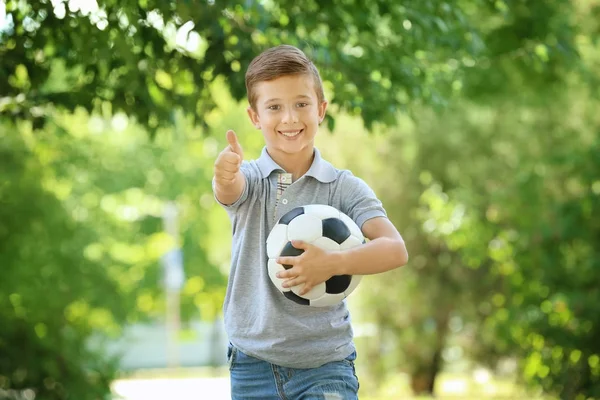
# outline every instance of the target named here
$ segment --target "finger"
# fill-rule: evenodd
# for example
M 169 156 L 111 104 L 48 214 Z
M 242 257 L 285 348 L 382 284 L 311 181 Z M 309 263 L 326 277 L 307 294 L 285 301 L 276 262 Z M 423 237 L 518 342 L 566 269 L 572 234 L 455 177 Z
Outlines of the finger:
M 294 277 L 296 278 L 289 279 L 282 283 L 282 287 L 287 288 L 292 288 L 299 285 L 303 283 L 305 283 L 305 278 L 299 277 Z
M 235 157 L 232 159 L 221 157 L 219 157 L 216 161 L 214 165 L 214 172 L 215 176 L 224 176 L 228 178 L 234 178 L 241 169 L 241 163 L 237 154 L 229 152 L 229 154 Z M 234 160 L 238 160 L 237 164 Z
M 288 270 L 280 271 L 276 273 L 276 277 L 280 279 L 289 279 L 295 276 L 296 276 L 295 272 L 290 269 Z
M 294 266 L 296 264 L 297 260 L 297 256 L 291 257 L 293 256 L 288 256 L 284 257 L 280 257 L 276 259 L 276 262 L 281 265 L 290 265 Z M 282 273 L 286 271 L 283 271 L 279 273 Z
M 228 145 L 228 147 L 220 154 L 219 158 L 220 160 L 225 161 L 232 164 L 240 164 L 242 160 L 242 159 L 239 154 L 235 153 L 230 150 Z
M 307 243 L 303 241 L 297 240 L 292 240 L 291 242 L 292 246 L 298 249 L 306 250 L 310 245 Z
M 219 182 L 224 182 L 226 183 L 234 181 L 236 177 L 235 174 L 231 173 L 229 173 L 217 172 L 219 171 L 215 172 L 215 179 Z
M 237 171 L 229 171 L 222 169 L 215 169 L 214 174 L 215 179 L 219 180 L 223 180 L 232 181 L 236 179 L 237 175 Z
M 227 162 L 220 162 L 222 163 L 218 163 L 215 167 L 215 170 L 225 173 L 225 172 L 233 174 L 237 173 L 240 169 L 240 164 L 235 164 Z
M 241 146 L 234 131 L 232 130 L 228 130 L 226 134 L 227 140 L 232 151 L 237 154 L 243 159 L 243 151 Z
M 238 172 L 240 168 L 235 165 L 232 164 L 222 163 L 217 164 L 214 169 L 215 174 L 235 176 L 237 172 Z
M 305 283 L 302 289 L 299 293 L 301 296 L 307 294 L 311 289 L 312 291 L 313 286 L 312 286 L 307 283 Z

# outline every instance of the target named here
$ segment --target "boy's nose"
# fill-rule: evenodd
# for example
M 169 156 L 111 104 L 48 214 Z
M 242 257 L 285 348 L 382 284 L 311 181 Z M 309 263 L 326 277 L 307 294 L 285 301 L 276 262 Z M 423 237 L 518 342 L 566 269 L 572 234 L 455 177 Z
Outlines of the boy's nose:
M 297 114 L 293 111 L 295 110 L 288 110 L 290 111 L 286 111 L 283 116 L 283 123 L 295 123 L 298 121 Z

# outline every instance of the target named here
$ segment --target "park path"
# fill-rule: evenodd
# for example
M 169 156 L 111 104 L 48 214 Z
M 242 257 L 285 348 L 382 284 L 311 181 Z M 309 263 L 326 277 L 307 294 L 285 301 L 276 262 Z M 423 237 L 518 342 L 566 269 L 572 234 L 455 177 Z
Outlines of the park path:
M 114 400 L 162 400 L 166 399 L 187 400 L 230 400 L 229 377 L 207 378 L 181 378 L 147 379 L 128 379 L 118 380 L 113 383 Z

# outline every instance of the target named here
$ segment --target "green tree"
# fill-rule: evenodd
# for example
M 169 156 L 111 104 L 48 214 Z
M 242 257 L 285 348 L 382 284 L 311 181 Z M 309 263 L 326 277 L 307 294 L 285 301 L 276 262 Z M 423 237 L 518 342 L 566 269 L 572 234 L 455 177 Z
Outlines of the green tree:
M 323 2 L 311 1 L 301 6 L 295 2 L 199 1 L 182 2 L 149 0 L 129 2 L 112 0 L 102 2 L 101 7 L 87 9 L 75 2 L 26 1 L 8 0 L 6 6 L 8 23 L 0 33 L 0 87 L 3 94 L 0 115 L 13 119 L 30 119 L 40 125 L 54 108 L 72 111 L 77 107 L 97 112 L 105 101 L 116 111 L 123 111 L 153 130 L 160 125 L 168 125 L 173 104 L 178 106 L 202 125 L 204 113 L 215 107 L 209 89 L 211 81 L 220 76 L 224 76 L 235 99 L 245 97 L 243 70 L 254 56 L 267 47 L 282 43 L 296 44 L 309 53 L 333 88 L 332 102 L 348 112 L 359 114 L 369 127 L 374 121 L 393 123 L 399 111 L 408 107 L 412 102 L 424 100 L 430 104 L 442 104 L 460 84 L 460 74 L 485 46 L 467 13 L 476 14 L 486 1 L 450 3 L 440 0 L 423 2 L 414 0 L 400 4 L 392 0 L 382 0 L 371 3 Z
M 161 218 L 166 201 L 176 201 L 180 211 L 180 244 L 184 253 L 184 266 L 188 277 L 182 291 L 182 314 L 184 321 L 192 317 L 212 320 L 218 315 L 224 294 L 225 278 L 222 266 L 227 244 L 211 238 L 211 233 L 223 235 L 223 224 L 205 216 L 214 214 L 210 182 L 211 165 L 221 144 L 213 140 L 201 140 L 202 134 L 178 117 L 183 129 L 150 141 L 146 130 L 130 123 L 123 114 L 90 117 L 81 111 L 71 115 L 56 114 L 43 131 L 33 131 L 31 124 L 3 125 L 0 131 L 2 174 L 0 189 L 0 231 L 3 277 L 0 281 L 1 325 L 6 328 L 0 332 L 0 388 L 4 390 L 33 390 L 39 398 L 62 399 L 73 396 L 82 399 L 96 399 L 107 393 L 118 366 L 117 360 L 108 358 L 92 338 L 115 338 L 126 323 L 164 318 L 164 302 L 160 257 L 178 244 L 163 232 Z
M 599 104 L 585 95 L 585 88 L 571 91 L 552 105 L 536 108 L 514 103 L 514 99 L 487 112 L 490 124 L 489 149 L 495 163 L 490 163 L 472 153 L 478 174 L 470 173 L 467 187 L 442 189 L 434 186 L 424 194 L 423 199 L 428 215 L 434 222 L 434 235 L 444 238 L 448 247 L 459 251 L 465 267 L 484 271 L 487 276 L 480 284 L 489 291 L 480 297 L 479 319 L 471 319 L 479 334 L 471 352 L 481 360 L 498 360 L 489 353 L 502 356 L 517 355 L 521 361 L 520 368 L 523 380 L 566 399 L 597 397 L 600 385 L 599 348 L 594 338 L 598 335 L 597 305 L 599 292 L 590 286 L 597 279 L 600 256 L 597 250 L 598 226 L 592 216 L 597 213 L 599 185 L 594 171 L 598 169 L 600 126 L 594 113 Z M 468 211 L 454 224 L 455 229 L 446 232 L 440 228 L 452 222 L 448 219 L 460 209 Z M 505 118 L 509 112 L 520 113 L 526 119 L 518 122 Z M 536 129 L 543 129 L 544 135 L 531 135 Z M 471 131 L 465 120 L 461 130 Z
M 118 322 L 124 320 L 125 313 L 115 294 L 119 293 L 117 282 L 106 275 L 102 263 L 85 257 L 82 248 L 97 239 L 97 232 L 74 221 L 54 192 L 47 190 L 52 181 L 42 162 L 31 156 L 31 150 L 20 137 L 9 137 L 7 133 L 12 127 L 4 125 L 0 135 L 0 158 L 3 172 L 0 188 L 0 249 L 3 271 L 0 281 L 0 322 L 2 329 L 0 336 L 0 389 L 34 390 L 37 397 L 45 399 L 62 399 L 74 397 L 82 399 L 100 399 L 108 390 L 116 368 L 112 361 L 86 348 L 85 343 L 92 331 L 110 332 Z M 45 157 L 53 157 L 47 151 Z
M 549 61 L 543 49 L 537 48 L 538 63 L 528 58 L 512 57 L 499 64 L 499 68 L 483 68 L 484 74 L 475 73 L 466 90 L 480 105 L 467 103 L 437 122 L 445 127 L 445 134 L 455 138 L 456 145 L 447 169 L 456 171 L 454 179 L 447 181 L 448 174 L 434 174 L 432 185 L 423 195 L 424 219 L 431 221 L 432 235 L 444 238 L 447 248 L 459 253 L 464 265 L 480 276 L 478 305 L 468 322 L 478 341 L 470 343 L 470 354 L 493 365 L 501 356 L 518 356 L 522 380 L 566 399 L 598 397 L 598 348 L 591 338 L 597 335 L 597 312 L 584 305 L 597 303 L 597 293 L 589 290 L 587 284 L 597 278 L 598 253 L 594 251 L 598 228 L 592 217 L 597 207 L 597 184 L 591 173 L 598 165 L 598 141 L 600 129 L 595 111 L 598 107 L 597 90 L 598 77 L 588 73 L 598 70 L 600 50 L 597 45 L 599 27 L 596 21 L 600 8 L 592 2 L 581 2 L 567 14 L 561 2 L 548 3 L 544 7 L 552 6 L 565 12 L 554 23 L 574 21 L 579 26 L 578 47 L 582 63 L 570 72 Z M 547 35 L 547 26 L 535 28 L 520 21 L 522 29 Z M 489 92 L 482 85 L 485 80 L 494 91 L 502 87 L 501 93 Z M 521 10 L 521 15 L 533 15 L 533 10 Z M 493 85 L 496 79 L 503 80 L 503 85 Z
M 506 341 L 502 329 L 491 329 L 491 315 L 507 301 L 505 278 L 495 270 L 494 261 L 486 257 L 488 245 L 494 243 L 489 218 L 495 218 L 498 205 L 491 200 L 491 193 L 504 192 L 507 201 L 512 198 L 515 217 L 540 216 L 535 213 L 528 213 L 530 194 L 536 187 L 525 181 L 521 190 L 507 184 L 517 175 L 524 162 L 538 166 L 544 151 L 555 152 L 552 146 L 574 154 L 581 154 L 554 137 L 574 133 L 588 135 L 578 129 L 560 124 L 565 107 L 578 95 L 565 96 L 565 91 L 582 81 L 595 86 L 598 78 L 588 73 L 598 69 L 597 52 L 589 52 L 599 29 L 592 22 L 598 11 L 590 2 L 576 7 L 566 2 L 544 2 L 528 5 L 518 2 L 495 2 L 494 7 L 503 11 L 503 18 L 478 8 L 474 25 L 480 28 L 487 48 L 480 58 L 472 61 L 470 72 L 464 80 L 463 98 L 441 113 L 433 113 L 428 109 L 414 110 L 411 123 L 402 123 L 388 133 L 391 139 L 389 145 L 378 150 L 391 168 L 380 173 L 386 177 L 376 186 L 393 219 L 402 230 L 411 256 L 410 267 L 379 277 L 368 286 L 369 319 L 379 326 L 378 338 L 387 343 L 383 366 L 372 375 L 382 378 L 395 367 L 411 375 L 411 384 L 415 392 L 434 392 L 436 375 L 444 368 L 443 355 L 449 341 L 461 344 L 465 354 L 494 367 L 499 359 L 516 355 L 529 357 L 529 353 L 518 350 L 515 342 Z M 562 43 L 573 42 L 578 31 L 578 51 L 563 48 Z M 375 357 L 382 353 L 382 344 L 372 340 L 371 351 Z M 516 322 L 500 312 L 504 329 Z M 598 104 L 579 89 L 574 90 L 591 102 L 592 108 Z M 466 214 L 472 223 L 456 229 Z M 499 157 L 511 158 L 509 166 L 497 161 Z M 546 390 L 556 391 L 557 386 L 546 384 Z M 396 308 L 398 304 L 407 305 L 400 312 Z M 533 146 L 538 150 L 534 153 L 526 153 Z

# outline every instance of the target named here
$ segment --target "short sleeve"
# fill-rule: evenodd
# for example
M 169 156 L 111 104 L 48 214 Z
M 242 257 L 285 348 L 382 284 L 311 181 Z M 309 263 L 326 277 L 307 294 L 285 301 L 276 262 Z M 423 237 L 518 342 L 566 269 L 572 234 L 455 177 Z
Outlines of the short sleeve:
M 339 178 L 338 191 L 339 199 L 341 206 L 340 210 L 349 216 L 360 228 L 367 220 L 378 217 L 387 217 L 387 214 L 381 202 L 373 191 L 365 181 L 355 176 L 349 171 L 343 171 Z

